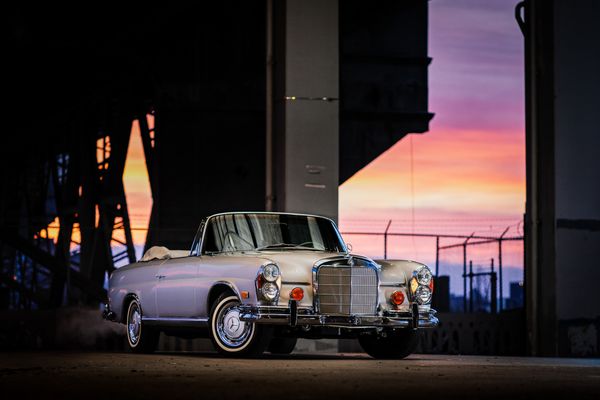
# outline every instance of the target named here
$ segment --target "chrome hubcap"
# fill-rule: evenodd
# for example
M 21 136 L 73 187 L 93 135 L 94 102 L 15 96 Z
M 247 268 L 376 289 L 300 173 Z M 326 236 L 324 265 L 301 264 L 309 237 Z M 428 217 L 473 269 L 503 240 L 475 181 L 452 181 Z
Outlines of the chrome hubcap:
M 252 325 L 240 320 L 240 314 L 235 303 L 229 303 L 220 310 L 217 319 L 217 330 L 219 338 L 223 343 L 230 347 L 239 347 L 243 345 L 251 335 L 253 327 Z
M 134 305 L 131 310 L 129 319 L 128 328 L 128 332 L 129 338 L 132 344 L 136 344 L 139 339 L 140 332 L 141 328 L 141 314 L 138 306 Z

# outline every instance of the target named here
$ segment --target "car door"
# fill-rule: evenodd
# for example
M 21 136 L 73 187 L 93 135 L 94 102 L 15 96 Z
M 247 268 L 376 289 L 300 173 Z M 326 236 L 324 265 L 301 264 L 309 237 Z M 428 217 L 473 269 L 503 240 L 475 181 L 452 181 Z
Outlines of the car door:
M 156 296 L 158 315 L 159 318 L 192 318 L 198 315 L 198 307 L 196 299 L 196 283 L 198 275 L 198 264 L 195 257 L 185 257 L 167 260 L 160 267 L 157 276 L 157 287 Z

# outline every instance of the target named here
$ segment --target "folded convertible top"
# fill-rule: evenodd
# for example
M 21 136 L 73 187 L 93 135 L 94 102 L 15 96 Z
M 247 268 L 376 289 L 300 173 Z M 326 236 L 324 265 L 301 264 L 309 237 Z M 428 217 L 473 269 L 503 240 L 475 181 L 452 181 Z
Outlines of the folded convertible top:
M 189 250 L 170 250 L 163 246 L 154 246 L 148 249 L 140 260 L 140 262 L 145 262 L 153 260 L 162 260 L 166 259 L 186 257 L 190 254 Z

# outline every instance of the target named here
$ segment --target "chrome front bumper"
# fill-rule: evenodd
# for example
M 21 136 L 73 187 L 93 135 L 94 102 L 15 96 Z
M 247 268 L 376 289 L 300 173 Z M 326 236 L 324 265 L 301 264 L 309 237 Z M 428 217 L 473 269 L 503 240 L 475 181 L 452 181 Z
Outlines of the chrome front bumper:
M 436 312 L 433 308 L 426 312 L 419 312 L 415 304 L 411 312 L 385 312 L 381 315 L 374 316 L 352 315 L 325 315 L 315 314 L 311 309 L 298 307 L 291 301 L 289 307 L 256 306 L 242 305 L 238 307 L 241 321 L 278 325 L 299 326 L 316 326 L 354 328 L 376 328 L 380 327 L 395 328 L 435 328 L 440 321 L 435 317 Z

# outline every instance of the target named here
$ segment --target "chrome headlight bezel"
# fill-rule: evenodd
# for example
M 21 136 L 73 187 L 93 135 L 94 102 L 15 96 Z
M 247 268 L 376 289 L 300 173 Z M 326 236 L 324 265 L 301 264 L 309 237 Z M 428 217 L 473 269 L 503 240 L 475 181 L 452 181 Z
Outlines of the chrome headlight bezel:
M 419 284 L 425 286 L 429 286 L 430 283 L 433 277 L 433 275 L 430 269 L 426 266 L 423 266 L 420 268 L 415 272 L 415 276 Z
M 279 294 L 279 289 L 277 285 L 273 282 L 265 282 L 261 288 L 261 293 L 263 297 L 265 300 L 273 302 L 274 301 L 278 298 Z
M 276 264 L 271 263 L 266 265 L 262 268 L 262 274 L 266 282 L 272 283 L 277 281 L 281 274 L 279 268 Z
M 281 273 L 278 265 L 272 262 L 268 262 L 268 263 L 261 265 L 257 273 L 255 284 L 256 287 L 257 299 L 271 304 L 278 302 L 281 289 Z
M 420 305 L 429 304 L 432 298 L 432 293 L 431 289 L 427 286 L 420 285 L 415 292 L 415 297 L 417 301 Z

